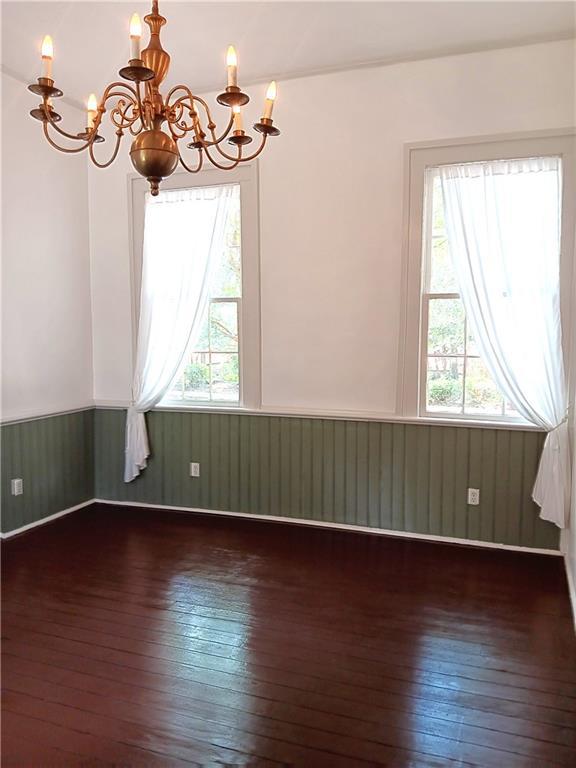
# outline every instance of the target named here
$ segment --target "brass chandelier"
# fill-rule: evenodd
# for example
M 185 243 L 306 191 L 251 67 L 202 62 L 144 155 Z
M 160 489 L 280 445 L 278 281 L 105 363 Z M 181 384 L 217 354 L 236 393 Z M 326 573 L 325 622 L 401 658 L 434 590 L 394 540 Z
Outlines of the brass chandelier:
M 230 45 L 227 56 L 227 88 L 217 98 L 218 103 L 231 109 L 228 124 L 219 136 L 208 104 L 184 85 L 174 86 L 164 98 L 159 89 L 169 70 L 171 56 L 161 47 L 160 30 L 167 20 L 159 14 L 157 0 L 153 0 L 151 13 L 143 18 L 151 31 L 148 46 L 140 52 L 141 24 L 137 14 L 133 14 L 130 25 L 130 61 L 118 72 L 122 78 L 133 83 L 113 82 L 107 86 L 99 102 L 93 93 L 88 100 L 87 127 L 83 132 L 75 134 L 65 132 L 58 124 L 62 117 L 54 110 L 52 99 L 63 95 L 62 91 L 55 87 L 52 75 L 53 47 L 51 37 L 45 36 L 42 47 L 42 76 L 28 89 L 42 97 L 42 103 L 29 114 L 43 123 L 44 134 L 51 146 L 65 153 L 77 153 L 87 150 L 93 163 L 100 168 L 109 167 L 117 157 L 123 136 L 127 132 L 134 137 L 130 151 L 131 160 L 135 170 L 149 181 L 152 196 L 158 195 L 160 182 L 172 174 L 179 163 L 190 173 L 198 173 L 203 166 L 205 158 L 220 170 L 231 170 L 241 163 L 252 160 L 262 152 L 269 136 L 279 135 L 279 131 L 273 124 L 272 111 L 276 94 L 276 85 L 273 81 L 268 88 L 263 116 L 253 127 L 261 136 L 258 148 L 252 154 L 244 155 L 244 147 L 253 141 L 244 131 L 241 108 L 250 101 L 237 85 L 237 60 L 234 48 Z M 94 145 L 105 141 L 98 131 L 107 110 L 117 138 L 111 155 L 105 163 L 95 157 Z M 59 146 L 53 139 L 54 132 L 81 145 Z M 179 141 L 192 138 L 185 146 L 191 153 L 182 153 Z M 221 146 L 225 141 L 236 150 L 225 151 Z M 186 154 L 196 159 L 189 164 Z

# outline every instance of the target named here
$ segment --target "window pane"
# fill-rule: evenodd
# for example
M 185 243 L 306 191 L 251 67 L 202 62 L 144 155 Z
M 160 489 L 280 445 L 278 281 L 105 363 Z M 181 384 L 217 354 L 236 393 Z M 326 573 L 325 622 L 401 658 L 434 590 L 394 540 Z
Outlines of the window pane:
M 459 291 L 448 248 L 448 243 L 445 235 L 432 237 L 431 256 L 431 278 L 430 293 L 458 293 Z
M 466 369 L 465 394 L 465 413 L 473 415 L 495 415 L 499 416 L 503 414 L 503 399 L 483 362 L 477 358 L 468 358 Z
M 433 357 L 428 359 L 427 384 L 427 410 L 450 413 L 462 413 L 464 369 L 464 358 Z
M 210 377 L 209 354 L 205 353 L 193 353 L 189 363 L 184 370 L 179 384 L 183 393 L 182 398 L 186 400 L 201 401 L 208 401 L 210 398 Z
M 461 299 L 434 299 L 430 298 L 429 306 L 428 355 L 451 355 L 464 354 L 465 317 Z
M 445 220 L 441 182 L 438 170 L 435 169 L 433 178 L 432 191 L 432 235 L 445 235 Z
M 213 351 L 227 351 L 238 352 L 238 333 L 237 302 L 213 302 L 210 308 L 210 349 Z
M 211 367 L 212 381 L 211 391 L 212 393 L 212 400 L 219 401 L 239 402 L 239 366 L 238 355 L 233 353 L 224 354 L 222 353 L 213 353 L 211 357 L 212 361 Z
M 437 175 L 434 179 L 432 194 L 432 231 L 428 233 L 430 253 L 430 293 L 459 293 L 458 285 L 449 252 L 445 228 L 443 198 L 440 180 Z
M 238 185 L 235 189 L 226 224 L 225 245 L 224 251 L 220 260 L 213 270 L 211 283 L 210 294 L 211 298 L 222 297 L 241 297 L 241 223 L 240 190 Z
M 467 325 L 466 353 L 469 356 L 474 356 L 478 357 L 480 354 L 478 349 L 468 322 Z
M 507 416 L 512 418 L 523 419 L 519 411 L 514 407 L 512 403 L 508 402 L 505 402 L 505 409 L 504 411 Z
M 203 320 L 200 333 L 194 345 L 194 351 L 199 352 L 205 352 L 209 351 L 209 311 L 207 311 Z

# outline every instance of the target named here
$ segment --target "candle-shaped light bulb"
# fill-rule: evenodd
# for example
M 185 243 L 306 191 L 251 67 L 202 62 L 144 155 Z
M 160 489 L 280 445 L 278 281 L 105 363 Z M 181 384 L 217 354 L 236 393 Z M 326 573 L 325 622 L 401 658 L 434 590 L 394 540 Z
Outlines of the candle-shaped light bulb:
M 274 104 L 277 94 L 277 87 L 275 81 L 271 81 L 268 87 L 266 94 L 264 114 L 264 119 L 271 119 Z
M 52 39 L 49 35 L 46 35 L 43 40 L 41 49 L 42 61 L 42 78 L 52 79 L 53 44 Z
M 229 87 L 233 86 L 233 87 L 237 86 L 237 55 L 234 47 L 230 45 L 227 52 L 227 74 L 228 78 L 227 83 Z
M 131 16 L 130 25 L 130 60 L 136 60 L 140 59 L 140 43 L 142 32 L 142 27 L 139 15 L 135 13 Z
M 234 131 L 243 131 L 243 120 L 241 111 L 241 107 L 238 105 L 233 106 L 234 126 Z
M 87 103 L 87 118 L 88 116 L 87 124 L 88 130 L 93 130 L 95 122 L 97 114 L 98 106 L 97 98 L 93 92 L 89 97 Z

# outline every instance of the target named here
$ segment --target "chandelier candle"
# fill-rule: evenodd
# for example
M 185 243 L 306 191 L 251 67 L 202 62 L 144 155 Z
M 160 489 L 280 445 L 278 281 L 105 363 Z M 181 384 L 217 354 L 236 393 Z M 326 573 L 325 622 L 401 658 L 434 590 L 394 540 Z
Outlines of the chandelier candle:
M 143 18 L 150 32 L 147 46 L 140 50 L 142 26 L 137 13 L 130 20 L 130 60 L 118 73 L 123 81 L 111 82 L 104 90 L 100 102 L 92 93 L 87 104 L 87 128 L 79 133 L 66 132 L 56 124 L 62 119 L 52 108 L 51 99 L 62 96 L 62 91 L 54 86 L 51 66 L 53 54 L 52 39 L 46 35 L 42 47 L 43 75 L 28 90 L 42 97 L 42 103 L 30 112 L 31 116 L 42 123 L 44 136 L 51 146 L 65 153 L 78 153 L 86 150 L 92 162 L 99 168 L 105 168 L 113 163 L 118 155 L 124 135 L 131 138 L 130 157 L 135 170 L 149 182 L 152 195 L 157 195 L 162 180 L 170 176 L 179 164 L 190 173 L 198 173 L 206 161 L 221 170 L 232 170 L 241 163 L 251 161 L 262 152 L 269 137 L 280 134 L 271 118 L 273 102 L 276 96 L 276 83 L 271 83 L 267 93 L 264 115 L 252 128 L 260 135 L 259 146 L 250 154 L 244 154 L 246 146 L 254 139 L 244 131 L 241 107 L 249 102 L 249 97 L 237 84 L 237 53 L 231 45 L 227 54 L 227 87 L 215 100 L 229 112 L 224 126 L 219 130 L 206 101 L 198 96 L 186 85 L 176 85 L 165 94 L 160 91 L 170 67 L 170 56 L 162 47 L 160 33 L 167 20 L 159 13 L 157 0 L 153 0 L 151 13 Z M 112 148 L 106 160 L 97 158 L 94 145 L 105 142 L 105 136 L 99 134 L 106 113 L 113 133 Z M 64 146 L 55 140 L 63 136 Z
M 237 131 L 243 132 L 243 120 L 240 105 L 233 106 L 234 122 L 234 130 Z
M 53 44 L 52 39 L 48 34 L 43 39 L 41 50 L 42 60 L 42 77 L 46 79 L 52 79 Z
M 272 116 L 272 112 L 277 93 L 277 88 L 276 83 L 277 82 L 273 81 L 269 84 L 266 95 L 264 115 L 264 119 L 271 119 Z
M 228 87 L 237 87 L 237 55 L 234 47 L 230 45 L 227 51 L 227 71 L 228 79 L 227 81 Z
M 142 28 L 140 18 L 138 14 L 134 13 L 131 18 L 130 23 L 130 60 L 140 60 L 140 43 L 142 32 Z
M 89 131 L 93 130 L 98 108 L 98 104 L 96 96 L 92 93 L 89 98 L 87 104 L 87 127 Z

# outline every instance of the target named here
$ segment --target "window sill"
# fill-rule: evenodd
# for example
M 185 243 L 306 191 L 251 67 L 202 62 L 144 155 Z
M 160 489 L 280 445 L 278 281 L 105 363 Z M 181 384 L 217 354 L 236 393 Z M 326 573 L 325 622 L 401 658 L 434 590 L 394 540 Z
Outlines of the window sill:
M 158 412 L 205 413 L 239 415 L 270 416 L 298 418 L 312 418 L 321 419 L 413 424 L 494 429 L 513 431 L 523 431 L 544 432 L 539 427 L 527 423 L 509 422 L 469 419 L 457 419 L 448 417 L 406 416 L 390 412 L 379 412 L 344 410 L 314 410 L 305 408 L 275 407 L 262 406 L 258 408 L 250 408 L 243 406 L 184 406 L 179 404 L 172 406 L 165 405 L 155 407 L 152 411 Z M 129 401 L 107 400 L 95 400 L 94 407 L 102 409 L 126 409 L 129 405 Z
M 404 416 L 392 413 L 363 411 L 331 410 L 327 411 L 321 410 L 269 407 L 251 408 L 241 406 L 197 405 L 168 404 L 155 407 L 152 411 L 167 412 L 227 414 L 232 415 L 274 416 L 294 418 L 306 418 L 396 423 L 475 428 L 494 429 L 513 431 L 530 431 L 543 432 L 539 427 L 523 422 L 493 421 L 468 418 L 462 419 L 443 416 Z

